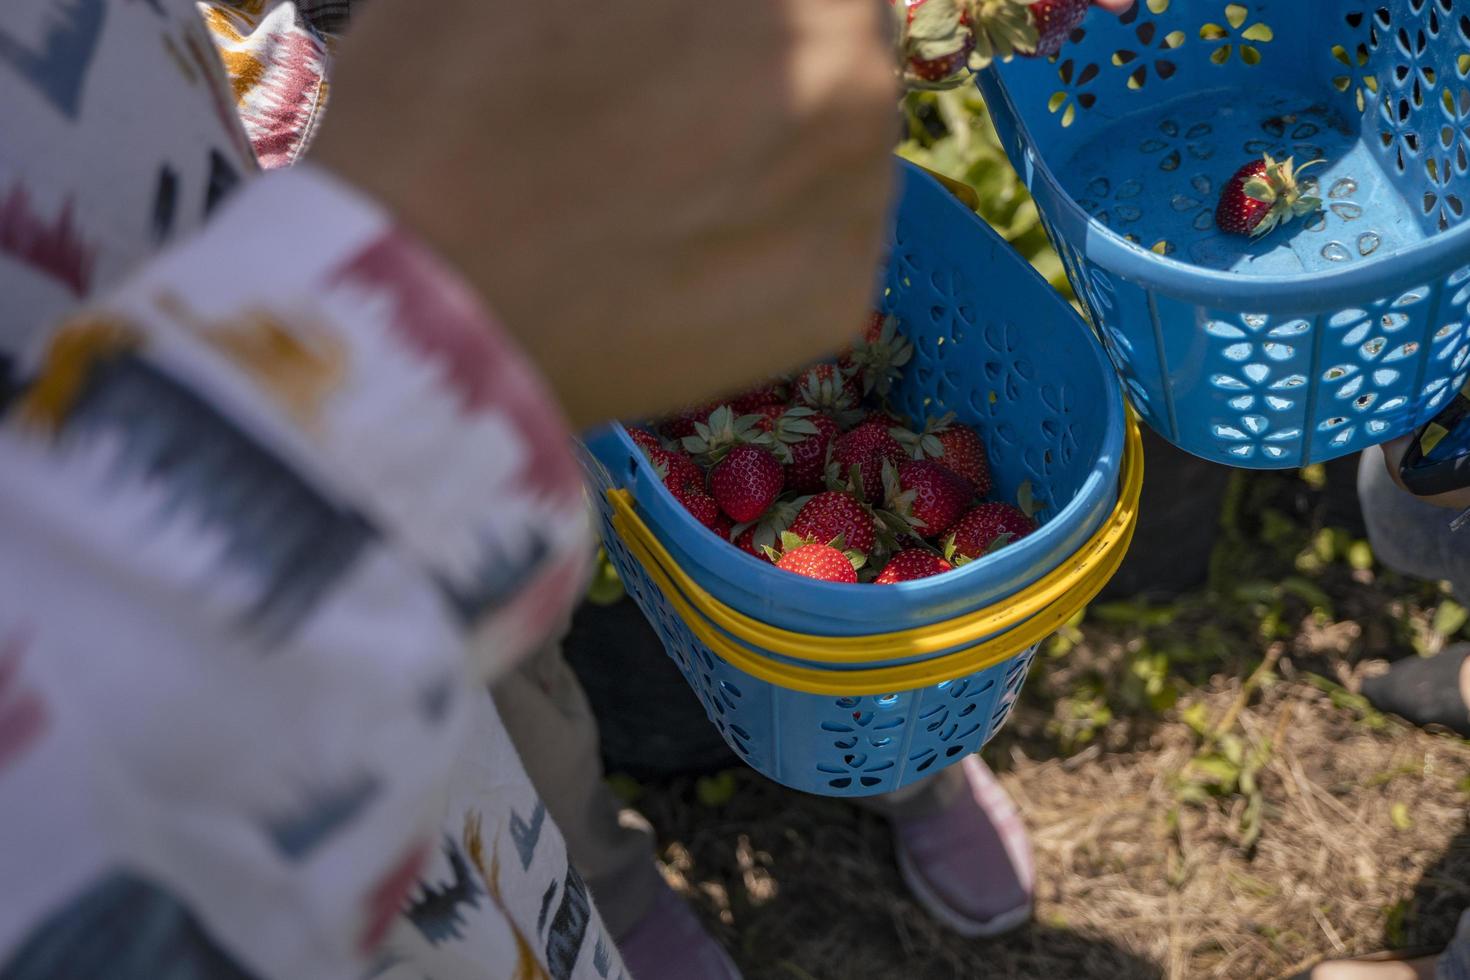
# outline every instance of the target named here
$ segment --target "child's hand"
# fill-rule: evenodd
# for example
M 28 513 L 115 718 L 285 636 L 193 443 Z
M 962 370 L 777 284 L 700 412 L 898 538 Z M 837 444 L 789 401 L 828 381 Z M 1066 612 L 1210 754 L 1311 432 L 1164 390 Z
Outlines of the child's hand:
M 1408 491 L 1400 476 L 1400 464 L 1414 436 L 1408 435 L 1380 446 L 1391 479 L 1401 488 Z M 1470 508 L 1470 486 L 1458 490 L 1431 496 L 1415 496 L 1420 500 L 1435 506 L 1461 511 Z

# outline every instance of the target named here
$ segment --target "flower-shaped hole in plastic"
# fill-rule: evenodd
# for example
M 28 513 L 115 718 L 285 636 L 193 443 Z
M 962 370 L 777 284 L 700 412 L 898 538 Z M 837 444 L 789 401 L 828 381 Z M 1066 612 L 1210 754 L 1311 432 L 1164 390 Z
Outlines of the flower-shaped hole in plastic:
M 1246 26 L 1249 11 L 1244 5 L 1230 3 L 1224 9 L 1225 25 L 1209 21 L 1200 27 L 1199 36 L 1202 41 L 1216 43 L 1216 49 L 1210 53 L 1210 61 L 1219 66 L 1229 62 L 1233 52 L 1238 51 L 1240 59 L 1244 64 L 1251 66 L 1258 65 L 1262 59 L 1262 54 L 1256 45 L 1270 43 L 1274 38 L 1274 33 L 1268 25 L 1259 21 Z
M 1431 155 L 1425 159 L 1425 170 L 1427 181 L 1421 204 L 1425 216 L 1435 216 L 1437 230 L 1442 231 L 1465 216 L 1465 204 L 1453 184 L 1458 169 L 1463 176 L 1465 152 L 1462 147 L 1457 154 L 1460 162 L 1458 168 L 1455 157 Z
M 1317 140 L 1327 122 L 1320 117 L 1310 119 L 1311 113 L 1286 113 L 1266 117 L 1261 120 L 1260 127 L 1261 136 L 1251 138 L 1243 144 L 1243 151 L 1254 157 L 1267 153 L 1277 159 L 1293 158 L 1299 165 L 1324 156 L 1326 150 Z M 1306 177 L 1303 182 L 1303 193 L 1314 194 L 1315 177 Z
M 1281 459 L 1289 453 L 1287 444 L 1301 439 L 1302 431 L 1296 423 L 1296 413 L 1309 381 L 1299 372 L 1283 373 L 1278 366 L 1293 359 L 1304 336 L 1312 330 L 1310 321 L 1293 319 L 1273 324 L 1265 314 L 1243 313 L 1237 322 L 1210 319 L 1203 328 L 1220 346 L 1217 352 L 1235 368 L 1214 373 L 1209 381 L 1225 397 L 1228 408 L 1236 414 L 1230 422 L 1217 422 L 1210 428 L 1214 437 L 1225 445 L 1225 452 L 1243 459 L 1253 455 L 1257 447 L 1270 459 Z
M 1008 718 L 1017 700 L 1038 647 L 1033 646 L 1017 656 L 1007 668 L 1001 695 L 992 713 L 990 729 L 986 736 L 987 741 L 998 732 Z
M 1140 153 L 1151 157 L 1157 156 L 1156 168 L 1167 173 L 1179 170 L 1187 159 L 1206 160 L 1214 156 L 1213 125 L 1206 121 L 1188 122 L 1169 117 L 1162 120 L 1155 131 L 1144 136 L 1139 142 L 1138 149 Z
M 1063 88 L 1053 93 L 1048 102 L 1048 110 L 1053 114 L 1061 113 L 1059 120 L 1062 127 L 1069 127 L 1075 120 L 1077 109 L 1088 110 L 1098 101 L 1096 94 L 1082 90 L 1098 77 L 1100 70 L 1097 64 L 1091 63 L 1080 66 L 1069 57 L 1059 64 L 1058 72 Z
M 1077 199 L 1077 203 L 1106 227 L 1122 227 L 1137 221 L 1142 217 L 1141 197 L 1144 183 L 1138 178 L 1132 178 L 1116 183 L 1104 175 L 1090 180 L 1084 189 L 1085 196 Z
M 1376 99 L 1379 88 L 1378 79 L 1370 69 L 1370 53 L 1366 42 L 1358 41 L 1350 50 L 1342 44 L 1334 44 L 1331 49 L 1332 56 L 1347 69 L 1343 73 L 1332 77 L 1331 82 L 1336 90 L 1345 94 L 1352 93 L 1358 113 L 1365 111 L 1367 105 Z M 1367 17 L 1362 11 L 1355 11 L 1346 15 L 1345 20 L 1351 28 L 1358 29 Z
M 1131 90 L 1141 89 L 1147 81 L 1150 67 L 1159 81 L 1166 81 L 1176 74 L 1178 65 L 1168 54 L 1183 45 L 1186 39 L 1185 33 L 1178 30 L 1163 32 L 1154 20 L 1144 20 L 1135 27 L 1136 47 L 1121 48 L 1113 52 L 1111 59 L 1113 65 L 1128 70 L 1127 87 Z M 1136 4 L 1119 18 L 1123 24 L 1130 25 L 1138 18 L 1141 6 Z M 1158 13 L 1167 9 L 1168 3 L 1164 0 Z

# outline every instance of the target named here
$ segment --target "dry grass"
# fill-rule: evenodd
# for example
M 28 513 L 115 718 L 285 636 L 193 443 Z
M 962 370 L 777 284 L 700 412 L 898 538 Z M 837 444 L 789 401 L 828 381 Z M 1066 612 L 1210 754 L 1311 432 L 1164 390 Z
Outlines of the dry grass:
M 690 780 L 646 787 L 639 805 L 661 832 L 667 876 L 697 902 L 752 980 L 1169 978 L 1263 980 L 1289 976 L 1323 956 L 1444 943 L 1470 899 L 1470 743 L 1387 720 L 1348 693 L 1377 656 L 1437 650 L 1448 638 L 1434 632 L 1444 592 L 1321 552 L 1326 499 L 1287 475 L 1254 478 L 1227 505 L 1214 587 L 1160 607 L 1099 609 L 1036 667 L 1013 721 L 984 755 L 1022 807 L 1038 858 L 1038 904 L 1034 925 L 999 941 L 965 941 L 943 930 L 909 898 L 898 877 L 885 823 L 847 804 L 788 791 L 742 769 L 729 802 L 704 806 Z M 1227 753 L 1257 762 L 1254 778 L 1201 789 L 1199 758 Z M 1165 674 L 1164 698 L 1140 678 Z
M 1171 783 L 1197 750 L 1195 732 L 1178 721 L 1161 723 L 1136 749 L 1090 749 L 1071 759 L 1030 760 L 1023 740 L 1011 742 L 1005 759 L 992 759 L 1025 812 L 1036 848 L 1039 893 L 1035 926 L 997 942 L 965 941 L 943 931 L 907 897 L 897 877 L 885 824 L 843 803 L 806 797 L 744 773 L 732 802 L 714 809 L 695 804 L 689 784 L 673 785 L 640 802 L 665 836 L 667 871 L 711 915 L 751 979 L 921 978 L 1265 978 L 1288 975 L 1321 955 L 1445 941 L 1460 908 L 1470 904 L 1470 836 L 1465 822 L 1470 743 L 1395 725 L 1375 733 L 1304 682 L 1282 681 L 1239 714 L 1239 724 L 1251 741 L 1278 740 L 1260 779 L 1265 805 L 1264 831 L 1254 849 L 1241 847 L 1242 797 L 1181 807 Z M 1222 682 L 1200 698 L 1215 717 L 1231 709 L 1240 685 Z

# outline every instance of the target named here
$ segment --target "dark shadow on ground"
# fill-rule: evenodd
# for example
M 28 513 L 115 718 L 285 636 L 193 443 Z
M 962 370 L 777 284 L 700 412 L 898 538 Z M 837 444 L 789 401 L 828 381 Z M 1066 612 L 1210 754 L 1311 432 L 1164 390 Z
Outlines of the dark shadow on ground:
M 1001 939 L 968 941 L 944 929 L 909 897 L 897 871 L 888 823 L 844 801 L 821 799 L 779 787 L 746 770 L 740 770 L 730 799 L 715 806 L 701 804 L 692 780 L 675 780 L 639 803 L 659 833 L 665 861 L 683 878 L 684 887 L 712 930 L 726 943 L 748 980 L 973 980 L 1151 980 L 1164 976 L 1161 967 L 1102 936 L 1088 934 L 1083 923 L 1036 923 Z
M 1453 937 L 1461 912 L 1470 907 L 1470 817 L 1465 817 L 1459 831 L 1449 844 L 1440 859 L 1427 869 L 1405 907 L 1401 918 L 1391 914 L 1383 939 L 1385 947 L 1442 947 Z

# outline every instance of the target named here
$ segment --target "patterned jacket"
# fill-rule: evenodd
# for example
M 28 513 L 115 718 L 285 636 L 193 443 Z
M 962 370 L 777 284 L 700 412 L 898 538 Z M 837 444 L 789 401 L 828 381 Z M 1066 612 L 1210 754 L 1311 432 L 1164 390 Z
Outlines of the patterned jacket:
M 297 160 L 325 102 L 330 29 L 346 5 L 249 0 L 195 7 L 185 0 L 8 0 L 0 12 L 0 708 L 0 979 L 428 978 L 619 978 L 623 968 L 485 693 L 485 681 L 547 638 L 580 590 L 587 551 L 585 500 L 563 425 L 533 371 L 457 277 L 359 193 L 306 166 L 259 174 Z

